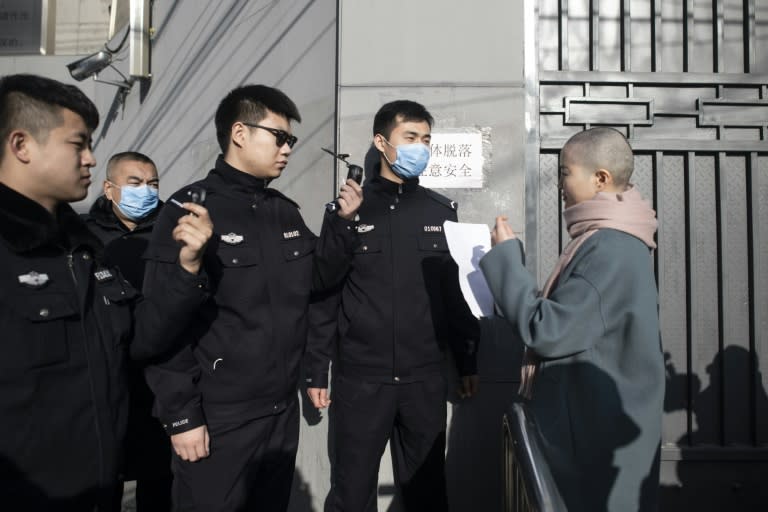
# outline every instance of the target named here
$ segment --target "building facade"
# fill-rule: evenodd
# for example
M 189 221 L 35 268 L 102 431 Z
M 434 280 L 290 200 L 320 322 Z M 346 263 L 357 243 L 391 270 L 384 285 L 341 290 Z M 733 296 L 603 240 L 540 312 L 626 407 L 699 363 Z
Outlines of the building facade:
M 768 405 L 764 377 L 768 358 L 768 169 L 768 6 L 760 0 L 484 0 L 477 2 L 438 0 L 377 2 L 373 0 L 229 0 L 218 2 L 156 0 L 151 3 L 151 80 L 136 81 L 129 92 L 90 81 L 80 84 L 99 106 L 103 120 L 93 138 L 98 165 L 90 197 L 77 207 L 83 211 L 99 195 L 107 158 L 116 151 L 135 150 L 148 154 L 159 164 L 162 197 L 207 173 L 219 153 L 212 119 L 218 102 L 232 88 L 252 82 L 279 87 L 297 102 L 304 121 L 293 128 L 299 139 L 286 172 L 272 185 L 297 201 L 309 225 L 318 232 L 324 203 L 332 198 L 345 171 L 321 147 L 349 153 L 351 162 L 362 164 L 370 143 L 372 116 L 384 102 L 405 97 L 425 104 L 436 118 L 435 134 L 481 134 L 483 157 L 474 188 L 454 187 L 446 174 L 440 192 L 458 201 L 460 220 L 491 225 L 496 214 L 505 214 L 526 242 L 530 269 L 544 282 L 565 241 L 557 183 L 558 151 L 568 136 L 589 126 L 608 125 L 624 131 L 636 151 L 636 184 L 654 203 L 660 222 L 655 262 L 659 286 L 663 342 L 668 364 L 668 387 L 661 454 L 664 509 L 677 510 L 682 502 L 699 510 L 744 509 L 768 501 L 768 491 L 760 481 L 768 466 Z M 452 402 L 447 456 L 450 500 L 455 511 L 499 510 L 501 506 L 501 415 L 517 389 L 520 349 L 502 323 L 484 321 L 480 355 L 481 391 L 472 401 Z M 330 485 L 326 413 L 319 414 L 305 401 L 292 511 L 322 510 Z M 32 71 L 67 80 L 66 57 L 2 57 L 0 73 Z M 380 474 L 379 509 L 398 511 L 387 454 Z M 116 61 L 116 67 L 127 73 L 127 62 Z

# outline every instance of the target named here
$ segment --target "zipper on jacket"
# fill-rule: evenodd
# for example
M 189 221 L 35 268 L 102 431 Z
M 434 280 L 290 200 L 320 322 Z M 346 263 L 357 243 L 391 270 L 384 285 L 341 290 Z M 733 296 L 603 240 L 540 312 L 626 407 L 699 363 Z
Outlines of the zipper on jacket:
M 85 354 L 88 371 L 88 380 L 91 393 L 91 399 L 94 405 L 93 411 L 97 442 L 100 455 L 99 460 L 99 476 L 101 483 L 108 483 L 104 466 L 105 450 L 103 444 L 103 436 L 99 419 L 99 404 L 97 397 L 93 380 L 93 369 L 91 363 L 91 352 L 88 345 L 88 333 L 85 327 L 86 315 L 85 306 L 80 313 L 81 317 L 80 323 L 84 342 L 83 346 Z M 67 252 L 67 264 L 75 286 L 75 292 L 79 297 L 78 290 L 79 284 L 74 267 L 74 256 L 73 252 Z
M 389 219 L 390 223 L 389 236 L 391 260 L 392 290 L 392 296 L 391 298 L 392 304 L 392 375 L 393 381 L 398 381 L 399 379 L 396 373 L 396 341 L 397 337 L 396 328 L 396 310 L 397 303 L 395 291 L 396 286 L 395 263 L 395 255 L 394 228 L 394 220 L 393 215 L 396 210 L 394 208 L 390 210 L 390 215 Z M 399 196 L 402 192 L 402 184 L 398 184 L 398 193 L 395 197 L 395 202 L 399 203 Z
M 76 290 L 77 289 L 78 283 L 78 282 L 74 269 L 73 253 L 71 252 L 67 254 L 67 265 L 75 285 Z

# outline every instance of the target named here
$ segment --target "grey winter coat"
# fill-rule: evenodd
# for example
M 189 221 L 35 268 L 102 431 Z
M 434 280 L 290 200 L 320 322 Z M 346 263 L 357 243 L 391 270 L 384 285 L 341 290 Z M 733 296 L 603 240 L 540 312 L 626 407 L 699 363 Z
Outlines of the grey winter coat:
M 582 245 L 562 272 L 547 298 L 540 297 L 535 279 L 525 268 L 522 246 L 518 240 L 509 240 L 498 245 L 479 262 L 499 309 L 524 342 L 542 361 L 533 388 L 530 406 L 540 427 L 550 468 L 570 512 L 656 510 L 659 472 L 659 449 L 665 378 L 659 328 L 658 297 L 649 249 L 641 240 L 620 231 L 601 228 Z

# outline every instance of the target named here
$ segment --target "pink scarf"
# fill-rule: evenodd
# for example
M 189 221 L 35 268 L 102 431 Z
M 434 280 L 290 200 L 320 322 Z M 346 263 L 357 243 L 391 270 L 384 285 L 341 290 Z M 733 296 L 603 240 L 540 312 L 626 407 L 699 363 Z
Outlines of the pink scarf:
M 598 230 L 604 228 L 619 230 L 639 238 L 651 249 L 655 249 L 654 235 L 658 225 L 654 211 L 633 185 L 620 195 L 600 192 L 593 199 L 582 202 L 566 209 L 563 214 L 571 241 L 567 244 L 541 293 L 541 297 L 548 297 L 562 270 L 566 267 L 582 244 Z M 526 398 L 531 399 L 532 386 L 539 364 L 538 356 L 529 349 L 525 348 L 521 370 L 521 385 L 518 393 Z

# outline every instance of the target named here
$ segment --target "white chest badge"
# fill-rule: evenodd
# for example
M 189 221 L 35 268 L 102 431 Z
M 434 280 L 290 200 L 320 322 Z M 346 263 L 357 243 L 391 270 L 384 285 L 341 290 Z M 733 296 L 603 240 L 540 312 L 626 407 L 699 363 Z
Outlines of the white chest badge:
M 242 243 L 244 240 L 244 236 L 232 232 L 228 234 L 222 234 L 219 238 L 225 243 L 231 245 L 236 245 Z
M 115 277 L 114 276 L 108 269 L 104 269 L 95 272 L 94 275 L 98 282 L 103 282 L 111 280 Z
M 18 276 L 18 279 L 21 284 L 34 288 L 39 288 L 45 286 L 50 280 L 48 275 L 44 273 L 39 273 L 34 271 L 30 271 L 29 273 Z
M 361 224 L 356 227 L 356 231 L 359 233 L 367 233 L 375 229 L 375 225 Z

